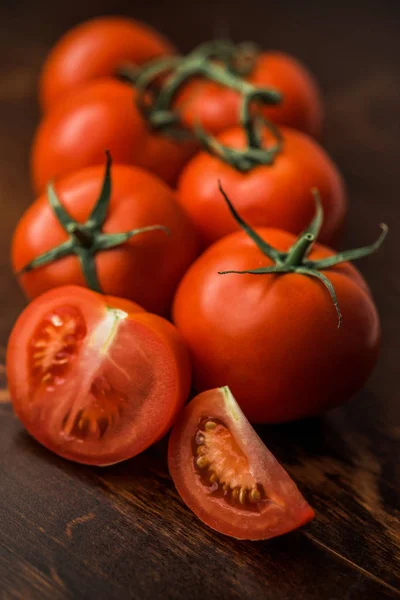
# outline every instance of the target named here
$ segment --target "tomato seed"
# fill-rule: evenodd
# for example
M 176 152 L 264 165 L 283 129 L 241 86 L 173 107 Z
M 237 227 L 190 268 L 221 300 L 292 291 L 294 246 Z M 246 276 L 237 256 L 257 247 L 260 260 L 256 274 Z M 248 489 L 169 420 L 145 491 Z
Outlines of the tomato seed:
M 255 488 L 253 489 L 252 489 L 249 495 L 249 499 L 252 503 L 256 503 L 261 500 L 261 495 L 259 491 Z
M 245 504 L 246 499 L 246 495 L 247 491 L 245 488 L 241 488 L 239 494 L 239 501 L 242 505 Z
M 62 326 L 64 322 L 59 315 L 55 314 L 53 314 L 50 320 L 51 320 L 51 323 L 56 327 L 60 327 Z
M 209 462 L 206 456 L 200 456 L 196 461 L 197 466 L 202 469 L 208 466 Z
M 208 431 L 214 430 L 216 427 L 216 423 L 212 421 L 207 421 L 205 424 L 205 430 Z

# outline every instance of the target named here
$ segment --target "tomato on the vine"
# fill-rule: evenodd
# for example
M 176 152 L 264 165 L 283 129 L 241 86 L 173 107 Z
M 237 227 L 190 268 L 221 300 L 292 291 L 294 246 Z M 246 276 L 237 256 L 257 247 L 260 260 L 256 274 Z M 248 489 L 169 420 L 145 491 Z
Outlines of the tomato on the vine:
M 14 410 L 30 434 L 40 443 L 62 457 L 82 463 L 102 466 L 128 459 L 142 451 L 163 436 L 172 425 L 188 395 L 190 383 L 190 367 L 187 352 L 179 332 L 165 319 L 145 311 L 129 313 L 102 295 L 80 287 L 68 286 L 54 289 L 34 300 L 19 317 L 10 336 L 7 353 L 7 376 Z
M 82 168 L 103 163 L 104 150 L 108 149 L 116 162 L 140 166 L 156 174 L 168 183 L 174 184 L 183 167 L 195 151 L 196 145 L 192 140 L 176 140 L 166 134 L 151 131 L 136 105 L 137 92 L 129 85 L 111 78 L 104 78 L 89 82 L 59 102 L 49 113 L 45 115 L 36 132 L 31 152 L 31 169 L 33 185 L 37 193 L 41 193 L 48 182 Z
M 32 298 L 53 287 L 69 284 L 87 286 L 105 293 L 133 300 L 152 312 L 164 314 L 168 313 L 175 289 L 181 278 L 197 254 L 197 239 L 193 227 L 177 202 L 173 191 L 163 182 L 140 168 L 121 165 L 112 165 L 108 158 L 105 177 L 103 166 L 90 167 L 71 174 L 57 182 L 55 189 L 51 187 L 30 206 L 20 220 L 13 237 L 12 248 L 12 263 L 21 285 L 27 296 Z
M 171 43 L 159 33 L 146 24 L 128 18 L 118 17 L 99 17 L 80 24 L 67 32 L 56 44 L 50 52 L 44 64 L 39 85 L 40 93 L 40 100 L 43 110 L 47 111 L 77 88 L 94 79 L 116 75 L 118 68 L 127 65 L 138 66 L 160 56 L 173 53 L 175 49 Z
M 168 458 L 169 470 L 179 493 L 185 503 L 204 523 L 221 533 L 240 539 L 258 540 L 271 538 L 288 532 L 305 524 L 314 517 L 314 512 L 289 476 L 262 442 L 244 415 L 228 387 L 203 392 L 188 404 L 180 415 L 170 435 Z
M 277 124 L 284 125 L 300 130 L 313 136 L 318 136 L 321 131 L 323 112 L 323 106 L 320 92 L 316 82 L 312 76 L 302 64 L 292 57 L 284 53 L 271 51 L 258 54 L 250 71 L 245 80 L 258 87 L 275 89 L 281 93 L 283 98 L 281 102 L 275 106 L 264 106 L 261 111 L 263 115 Z M 197 78 L 183 86 L 177 98 L 175 105 L 182 113 L 182 121 L 187 125 L 192 126 L 198 123 L 207 131 L 215 135 L 228 128 L 238 125 L 239 119 L 240 96 L 238 92 L 212 81 Z
M 257 165 L 244 172 L 222 158 L 203 151 L 191 159 L 182 172 L 178 182 L 178 200 L 199 232 L 203 245 L 207 246 L 222 237 L 237 230 L 238 226 L 219 192 L 217 183 L 219 179 L 227 193 L 235 203 L 239 212 L 251 225 L 278 228 L 297 234 L 305 228 L 313 215 L 314 205 L 310 190 L 314 186 L 321 192 L 325 218 L 320 237 L 321 241 L 328 242 L 334 238 L 342 226 L 346 210 L 346 197 L 344 183 L 338 170 L 324 150 L 310 137 L 294 129 L 281 128 L 282 147 L 270 164 Z M 218 143 L 233 149 L 243 149 L 247 146 L 245 132 L 240 128 L 232 128 L 217 137 Z M 262 147 L 268 150 L 275 140 L 269 131 L 263 131 Z
M 365 256 L 378 248 L 387 232 L 385 227 L 377 242 L 368 247 L 336 254 L 328 248 L 314 243 L 322 220 L 320 207 L 311 227 L 297 239 L 292 234 L 276 229 L 251 229 L 230 206 L 244 230 L 225 237 L 207 249 L 191 266 L 179 286 L 174 300 L 173 319 L 186 341 L 193 361 L 195 388 L 200 391 L 228 384 L 250 422 L 282 422 L 315 415 L 345 402 L 363 386 L 377 359 L 380 337 L 380 324 L 377 311 L 367 285 L 359 272 L 347 261 Z

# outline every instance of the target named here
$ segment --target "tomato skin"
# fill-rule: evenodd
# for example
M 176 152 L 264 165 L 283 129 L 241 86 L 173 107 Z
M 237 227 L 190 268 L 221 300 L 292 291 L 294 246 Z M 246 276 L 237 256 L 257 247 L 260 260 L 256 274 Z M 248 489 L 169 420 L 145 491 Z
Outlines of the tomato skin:
M 248 419 L 255 423 L 278 423 L 316 415 L 348 400 L 363 386 L 376 362 L 380 339 L 379 317 L 365 281 L 352 265 L 345 263 L 323 272 L 333 284 L 343 317 L 342 327 L 338 329 L 337 315 L 328 291 L 323 284 L 313 278 L 298 274 L 271 275 L 234 274 L 218 275 L 220 271 L 253 269 L 273 264 L 260 251 L 244 232 L 238 232 L 220 240 L 208 249 L 189 269 L 177 290 L 173 310 L 173 320 L 182 333 L 192 356 L 195 388 L 199 391 L 222 385 L 228 385 Z M 287 251 L 296 239 L 290 233 L 272 229 L 257 229 L 261 236 L 279 250 Z M 316 260 L 333 254 L 332 250 L 316 244 L 309 259 Z
M 135 105 L 136 92 L 133 88 L 117 80 L 104 78 L 90 82 L 62 100 L 44 117 L 35 134 L 31 152 L 31 169 L 33 185 L 37 193 L 41 193 L 48 182 L 81 168 L 104 163 L 104 153 L 108 148 L 115 162 L 140 166 L 151 171 L 170 184 L 174 184 L 182 168 L 193 154 L 195 147 L 193 142 L 176 141 L 171 137 L 150 131 Z
M 106 304 L 111 307 L 120 309 L 130 314 L 134 314 L 140 312 L 147 312 L 143 308 L 136 303 L 126 299 L 113 296 L 105 296 Z
M 273 165 L 258 166 L 247 172 L 240 172 L 220 159 L 205 152 L 198 153 L 183 170 L 178 183 L 178 200 L 191 219 L 199 233 L 204 247 L 228 234 L 238 230 L 238 226 L 231 214 L 218 188 L 219 181 L 243 218 L 254 226 L 279 228 L 298 234 L 310 223 L 315 210 L 315 203 L 311 191 L 312 187 L 319 189 L 324 211 L 324 222 L 319 239 L 324 242 L 331 241 L 338 233 L 343 223 L 347 204 L 344 183 L 337 168 L 322 148 L 311 138 L 295 130 L 282 128 L 283 150 L 276 158 Z M 244 148 L 245 136 L 241 128 L 233 128 L 222 133 L 218 138 L 225 145 L 234 148 Z M 273 143 L 270 134 L 265 134 L 264 143 L 268 148 Z
M 179 494 L 187 506 L 207 525 L 219 532 L 237 539 L 261 540 L 281 535 L 305 524 L 314 517 L 314 512 L 302 496 L 292 480 L 264 445 L 234 401 L 230 400 L 228 406 L 222 389 L 212 389 L 204 392 L 194 398 L 180 414 L 174 426 L 169 439 L 168 458 L 169 470 Z M 251 471 L 264 485 L 270 501 L 267 511 L 261 502 L 258 513 L 245 513 L 240 506 L 233 507 L 215 498 L 200 480 L 194 466 L 193 441 L 200 421 L 211 417 L 219 419 L 226 425 L 248 459 Z
M 271 51 L 262 53 L 258 56 L 253 71 L 246 79 L 258 87 L 274 88 L 282 93 L 283 101 L 277 106 L 264 107 L 261 112 L 267 118 L 280 125 L 284 125 L 304 132 L 312 136 L 320 136 L 323 117 L 323 105 L 321 95 L 316 82 L 312 76 L 302 64 L 292 57 L 284 53 Z M 183 88 L 177 99 L 177 107 L 183 112 L 183 120 L 187 125 L 194 126 L 198 120 L 205 130 L 215 135 L 220 133 L 224 130 L 238 125 L 238 119 L 240 103 L 240 96 L 235 92 L 213 82 L 195 79 Z
M 178 374 L 177 380 L 177 395 L 180 401 L 172 407 L 169 417 L 159 435 L 156 441 L 162 438 L 172 426 L 188 397 L 191 385 L 192 369 L 191 363 L 186 345 L 180 332 L 172 323 L 157 315 L 142 312 L 138 316 L 135 312 L 135 319 L 155 332 L 165 343 L 168 347 L 176 362 Z
M 177 285 L 185 272 L 197 255 L 198 245 L 195 231 L 177 202 L 173 191 L 161 180 L 140 168 L 114 164 L 112 168 L 112 190 L 108 214 L 102 230 L 106 233 L 118 233 L 151 225 L 165 225 L 170 231 L 170 236 L 161 231 L 148 232 L 135 236 L 122 246 L 97 253 L 95 259 L 100 285 L 104 293 L 132 300 L 151 312 L 167 314 Z M 20 220 L 14 234 L 11 251 L 13 268 L 16 273 L 36 257 L 65 241 L 67 236 L 54 214 L 48 202 L 47 194 L 42 194 L 27 210 Z M 58 198 L 70 214 L 79 222 L 86 221 L 99 195 L 104 175 L 104 166 L 94 166 L 73 173 L 60 180 L 55 187 Z M 19 276 L 20 284 L 28 298 L 33 298 L 53 287 L 69 284 L 86 286 L 78 258 L 74 256 L 68 256 L 59 260 Z
M 40 94 L 40 101 L 43 111 L 47 111 L 77 88 L 94 79 L 115 75 L 117 69 L 125 63 L 140 65 L 159 56 L 172 54 L 175 50 L 171 43 L 159 33 L 147 25 L 132 19 L 117 17 L 99 17 L 80 24 L 63 35 L 49 53 L 42 70 L 39 86 Z
M 29 371 L 31 367 L 28 349 L 35 327 L 50 311 L 66 305 L 78 308 L 84 318 L 89 336 L 97 331 L 96 327 L 108 313 L 110 302 L 117 308 L 121 308 L 120 298 L 111 299 L 86 289 L 73 286 L 64 286 L 50 291 L 36 299 L 23 311 L 12 330 L 7 350 L 7 375 L 14 410 L 30 434 L 43 445 L 60 456 L 77 462 L 102 466 L 125 460 L 137 454 L 162 437 L 174 422 L 189 393 L 191 369 L 187 352 L 181 336 L 173 325 L 161 317 L 142 311 L 125 315 L 124 321 L 134 333 L 126 339 L 118 338 L 120 344 L 125 344 L 124 358 L 118 365 L 118 369 L 130 374 L 140 353 L 131 355 L 125 347 L 127 341 L 131 340 L 131 348 L 142 343 L 148 355 L 154 358 L 156 367 L 151 384 L 155 391 L 150 391 L 140 411 L 134 415 L 131 426 L 138 431 L 132 439 L 130 429 L 118 431 L 110 438 L 106 436 L 91 442 L 76 440 L 60 431 L 57 404 L 63 402 L 63 388 L 56 389 L 57 403 L 52 395 L 46 398 L 36 397 L 32 400 Z M 69 386 L 74 386 L 77 391 L 71 402 L 80 402 L 80 380 L 84 379 L 86 370 L 92 368 L 87 355 L 98 350 L 91 349 L 89 344 L 82 355 L 83 365 L 79 356 L 67 378 Z M 42 403 L 42 413 L 36 409 L 38 404 Z M 140 378 L 140 370 L 132 371 Z M 127 400 L 135 401 L 135 396 Z

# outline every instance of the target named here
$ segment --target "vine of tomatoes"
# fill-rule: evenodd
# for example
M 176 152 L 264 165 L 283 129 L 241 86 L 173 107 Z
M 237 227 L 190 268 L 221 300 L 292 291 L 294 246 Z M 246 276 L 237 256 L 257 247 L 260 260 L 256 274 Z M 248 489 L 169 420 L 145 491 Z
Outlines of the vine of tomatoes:
M 34 137 L 31 155 L 32 182 L 38 197 L 19 220 L 12 242 L 12 266 L 25 295 L 32 300 L 16 322 L 7 347 L 7 373 L 14 410 L 29 433 L 40 443 L 63 458 L 100 467 L 131 458 L 170 431 L 168 462 L 170 474 L 183 501 L 207 526 L 238 539 L 267 539 L 290 531 L 311 521 L 315 514 L 292 480 L 255 433 L 249 422 L 282 422 L 314 415 L 346 401 L 363 385 L 377 360 L 380 338 L 379 317 L 366 281 L 350 262 L 378 250 L 387 232 L 386 225 L 374 245 L 338 253 L 316 242 L 336 241 L 346 213 L 346 190 L 339 170 L 315 139 L 321 132 L 324 111 L 318 84 L 305 66 L 289 55 L 225 41 L 205 42 L 183 57 L 163 35 L 140 22 L 120 17 L 100 17 L 77 26 L 60 39 L 45 61 L 38 87 L 43 116 Z M 195 390 L 200 393 L 186 407 L 193 370 Z

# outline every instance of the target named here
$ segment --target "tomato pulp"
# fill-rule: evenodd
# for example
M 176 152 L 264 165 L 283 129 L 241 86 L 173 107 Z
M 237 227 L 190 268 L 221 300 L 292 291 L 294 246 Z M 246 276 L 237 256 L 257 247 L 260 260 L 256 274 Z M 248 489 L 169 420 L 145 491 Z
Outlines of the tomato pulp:
M 31 435 L 44 446 L 63 457 L 86 464 L 107 465 L 127 459 L 142 451 L 165 434 L 170 427 L 187 397 L 190 383 L 190 370 L 187 353 L 177 330 L 163 318 L 132 307 L 133 313 L 128 313 L 129 303 L 116 301 L 80 287 L 68 286 L 55 289 L 34 300 L 20 316 L 11 334 L 7 354 L 7 372 L 11 396 L 15 412 Z
M 274 537 L 290 531 L 306 523 L 314 517 L 314 512 L 289 476 L 265 446 L 243 414 L 228 387 L 224 387 L 204 392 L 191 401 L 181 414 L 170 436 L 168 459 L 170 472 L 179 493 L 186 504 L 203 522 L 221 533 L 240 539 L 258 540 Z

